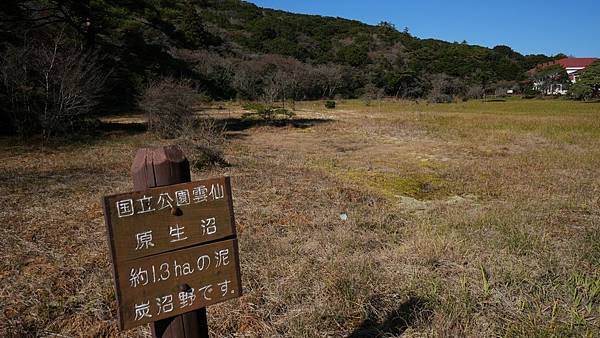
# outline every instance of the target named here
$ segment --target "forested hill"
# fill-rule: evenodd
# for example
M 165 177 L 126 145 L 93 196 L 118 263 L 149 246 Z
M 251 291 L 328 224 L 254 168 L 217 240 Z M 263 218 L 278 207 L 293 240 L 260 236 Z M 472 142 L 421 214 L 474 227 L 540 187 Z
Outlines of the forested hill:
M 201 12 L 202 18 L 206 25 L 223 34 L 230 41 L 242 47 L 245 51 L 286 55 L 308 63 L 334 63 L 376 70 L 381 69 L 433 73 L 443 73 L 453 76 L 473 76 L 476 72 L 484 73 L 493 80 L 518 80 L 524 78 L 524 73 L 540 62 L 549 59 L 543 55 L 532 55 L 524 56 L 505 46 L 498 46 L 492 49 L 460 43 L 452 43 L 431 39 L 420 39 L 412 36 L 405 27 L 399 32 L 391 23 L 383 22 L 376 26 L 372 26 L 356 21 L 338 18 L 296 14 L 275 10 L 260 8 L 250 3 L 235 1 L 219 1 L 205 6 Z
M 0 3 L 0 51 L 3 79 L 0 89 L 0 100 L 12 103 L 2 105 L 11 112 L 19 109 L 9 107 L 40 93 L 45 67 L 56 73 L 61 65 L 80 88 L 92 69 L 101 69 L 105 77 L 95 74 L 104 87 L 89 89 L 103 98 L 100 106 L 133 103 L 150 81 L 167 76 L 188 80 L 199 91 L 215 99 L 258 99 L 269 101 L 288 98 L 311 99 L 340 96 L 387 95 L 399 97 L 426 97 L 436 101 L 445 101 L 458 97 L 476 97 L 486 90 L 513 87 L 526 78 L 525 72 L 536 64 L 552 58 L 542 55 L 522 55 L 505 46 L 491 48 L 413 37 L 407 29 L 398 29 L 386 21 L 374 26 L 347 19 L 287 13 L 282 11 L 260 8 L 250 3 L 237 0 L 11 0 Z M 99 111 L 94 100 L 89 99 L 83 107 Z M 23 109 L 32 109 L 31 103 L 23 102 Z M 28 93 L 18 91 L 28 87 Z M 84 74 L 70 74 L 77 71 Z

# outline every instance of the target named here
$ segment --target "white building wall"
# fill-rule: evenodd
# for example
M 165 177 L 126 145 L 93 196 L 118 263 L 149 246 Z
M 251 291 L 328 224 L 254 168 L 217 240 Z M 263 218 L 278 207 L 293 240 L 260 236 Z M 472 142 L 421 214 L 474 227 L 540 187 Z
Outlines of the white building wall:
M 567 74 L 570 75 L 579 71 L 585 68 L 583 67 L 568 67 L 567 69 L 566 67 Z M 575 77 L 570 81 L 573 83 L 577 82 L 576 81 L 576 77 Z

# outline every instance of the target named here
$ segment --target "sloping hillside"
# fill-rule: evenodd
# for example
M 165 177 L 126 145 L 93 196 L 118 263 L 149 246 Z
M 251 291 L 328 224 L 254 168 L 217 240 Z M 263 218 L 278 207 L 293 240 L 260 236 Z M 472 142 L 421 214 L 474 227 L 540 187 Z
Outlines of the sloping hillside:
M 403 98 L 426 98 L 433 102 L 447 102 L 458 99 L 478 98 L 490 91 L 518 90 L 527 70 L 537 63 L 552 59 L 542 55 L 524 56 L 505 46 L 490 48 L 414 37 L 407 30 L 399 31 L 392 24 L 384 22 L 374 26 L 346 19 L 296 14 L 261 8 L 247 2 L 236 0 L 151 0 L 129 1 L 101 0 L 86 2 L 75 0 L 16 0 L 0 4 L 0 56 L 3 80 L 0 85 L 0 123 L 10 132 L 21 128 L 15 124 L 27 126 L 22 130 L 36 132 L 46 124 L 37 116 L 48 103 L 50 83 L 41 86 L 47 80 L 55 84 L 70 80 L 72 89 L 87 87 L 79 95 L 85 104 L 77 104 L 76 116 L 131 110 L 149 82 L 164 77 L 184 79 L 207 98 L 276 101 L 348 97 L 378 98 L 385 95 Z M 59 126 L 72 125 L 61 120 Z M 62 61 L 57 67 L 52 60 Z M 98 79 L 91 84 L 89 78 Z
M 498 46 L 492 49 L 469 45 L 465 43 L 453 43 L 430 39 L 420 39 L 412 36 L 406 31 L 398 31 L 391 23 L 383 22 L 375 27 L 356 21 L 338 18 L 296 14 L 261 8 L 250 3 L 230 0 L 197 4 L 196 7 L 206 25 L 216 32 L 224 33 L 227 40 L 242 46 L 244 51 L 288 55 L 305 62 L 318 63 L 332 62 L 357 67 L 377 66 L 388 62 L 387 66 L 405 70 L 429 73 L 444 73 L 454 76 L 473 76 L 475 72 L 484 72 L 493 80 L 518 80 L 523 78 L 524 72 L 548 57 L 541 55 L 524 56 L 505 46 Z

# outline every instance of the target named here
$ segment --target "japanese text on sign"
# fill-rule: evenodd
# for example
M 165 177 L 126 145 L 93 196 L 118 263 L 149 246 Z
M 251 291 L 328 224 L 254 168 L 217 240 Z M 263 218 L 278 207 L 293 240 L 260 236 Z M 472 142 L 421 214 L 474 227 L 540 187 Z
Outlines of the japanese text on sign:
M 230 182 L 228 177 L 219 178 L 154 188 L 144 191 L 108 196 L 103 199 L 111 249 L 121 328 L 128 328 L 180 314 L 242 295 L 239 268 L 239 259 L 234 221 Z

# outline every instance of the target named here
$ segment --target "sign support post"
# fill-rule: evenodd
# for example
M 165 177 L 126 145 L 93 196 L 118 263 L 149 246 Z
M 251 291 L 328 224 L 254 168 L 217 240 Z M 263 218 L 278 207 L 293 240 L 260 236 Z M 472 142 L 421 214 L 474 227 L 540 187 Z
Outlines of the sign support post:
M 138 150 L 133 161 L 131 172 L 135 190 L 144 190 L 148 188 L 152 188 L 188 182 L 191 181 L 189 162 L 179 147 L 173 146 L 153 148 L 143 148 Z M 151 324 L 153 337 L 160 338 L 209 338 L 206 308 L 202 308 L 197 310 L 170 318 L 159 320 Z

